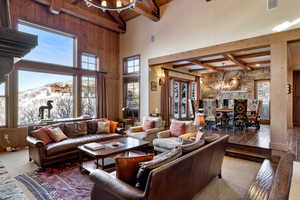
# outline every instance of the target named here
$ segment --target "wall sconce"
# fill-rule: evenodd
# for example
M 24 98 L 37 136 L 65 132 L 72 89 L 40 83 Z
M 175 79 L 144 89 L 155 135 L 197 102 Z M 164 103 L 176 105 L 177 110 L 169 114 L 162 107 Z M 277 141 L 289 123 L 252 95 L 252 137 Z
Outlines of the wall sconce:
M 287 84 L 287 94 L 291 94 L 292 92 L 292 88 L 291 84 Z

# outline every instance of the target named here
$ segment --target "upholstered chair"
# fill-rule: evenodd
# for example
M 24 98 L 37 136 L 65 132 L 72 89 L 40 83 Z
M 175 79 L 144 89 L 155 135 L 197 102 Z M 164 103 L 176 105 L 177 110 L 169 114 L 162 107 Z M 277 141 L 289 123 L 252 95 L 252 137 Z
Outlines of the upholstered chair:
M 194 126 L 194 121 L 179 121 L 174 119 L 171 121 L 171 125 L 172 127 L 172 123 L 177 123 L 177 122 L 186 124 L 185 125 L 184 132 L 180 136 L 176 136 L 172 134 L 170 129 L 157 133 L 157 138 L 153 140 L 153 142 L 154 150 L 158 152 L 164 152 L 170 150 L 179 146 L 181 146 L 181 139 L 183 135 L 190 134 L 196 134 L 197 130 L 197 126 L 195 124 Z
M 246 99 L 235 99 L 234 102 L 234 127 L 237 127 L 243 129 L 246 127 L 247 123 L 247 105 L 248 100 Z
M 205 119 L 207 123 L 208 128 L 211 130 L 212 128 L 216 126 L 217 119 L 216 110 L 217 105 L 216 103 L 216 99 L 203 99 L 203 103 Z
M 257 130 L 260 129 L 260 120 L 261 104 L 262 102 L 257 99 L 249 99 L 248 102 L 248 111 L 247 115 L 248 123 L 248 127 L 255 126 Z
M 142 126 L 138 126 L 130 127 L 128 131 L 127 130 L 127 135 L 132 137 L 152 142 L 154 138 L 156 138 L 157 133 L 162 131 L 165 130 L 165 122 L 159 117 L 154 117 L 146 116 L 148 117 L 144 117 L 142 122 L 141 125 Z M 154 121 L 154 127 L 150 129 L 145 130 L 144 127 L 146 120 Z

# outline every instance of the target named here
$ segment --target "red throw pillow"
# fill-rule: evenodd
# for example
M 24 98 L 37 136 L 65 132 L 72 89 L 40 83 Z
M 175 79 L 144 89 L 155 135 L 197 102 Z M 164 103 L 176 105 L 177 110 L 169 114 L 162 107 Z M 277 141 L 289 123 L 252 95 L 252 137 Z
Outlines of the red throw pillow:
M 53 142 L 53 141 L 49 135 L 48 136 L 49 132 L 49 129 L 47 128 L 42 128 L 38 129 L 32 132 L 32 135 L 39 140 L 43 141 L 46 145 L 47 144 L 51 142 Z
M 199 130 L 196 136 L 196 139 L 194 140 L 199 141 L 202 139 L 203 139 L 203 137 L 204 133 L 200 131 Z
M 118 157 L 115 159 L 116 165 L 116 172 L 117 178 L 129 184 L 134 185 L 136 181 L 136 176 L 138 172 L 139 168 L 139 164 L 140 162 L 144 162 L 152 160 L 154 156 L 153 154 L 149 154 L 147 155 L 143 155 L 131 157 Z
M 150 129 L 154 128 L 155 126 L 155 121 L 153 120 L 145 120 L 144 122 L 143 129 L 144 131 Z
M 185 123 L 181 122 L 172 122 L 170 128 L 171 136 L 176 137 L 178 137 L 184 134 L 185 134 Z
M 110 121 L 110 132 L 112 133 L 116 133 L 117 127 L 119 123 L 114 121 Z

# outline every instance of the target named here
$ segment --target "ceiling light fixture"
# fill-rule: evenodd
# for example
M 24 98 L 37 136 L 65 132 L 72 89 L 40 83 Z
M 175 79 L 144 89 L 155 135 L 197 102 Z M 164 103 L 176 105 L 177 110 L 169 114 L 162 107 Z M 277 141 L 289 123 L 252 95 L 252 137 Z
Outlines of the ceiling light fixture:
M 109 1 L 109 2 L 106 0 L 84 0 L 87 6 L 90 7 L 94 7 L 100 9 L 105 12 L 106 11 L 115 11 L 120 12 L 127 9 L 134 8 L 137 0 L 119 0 Z

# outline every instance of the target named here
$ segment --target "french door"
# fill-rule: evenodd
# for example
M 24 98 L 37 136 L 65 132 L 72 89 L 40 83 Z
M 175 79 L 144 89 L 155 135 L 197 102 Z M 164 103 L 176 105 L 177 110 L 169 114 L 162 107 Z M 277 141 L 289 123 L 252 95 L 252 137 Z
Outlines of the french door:
M 172 79 L 170 83 L 171 85 L 170 89 L 171 107 L 171 117 L 177 119 L 188 119 L 190 114 L 189 113 L 189 83 L 190 85 L 189 81 L 184 81 L 180 80 Z
M 261 101 L 262 102 L 260 110 L 261 110 L 260 116 L 261 122 L 265 124 L 269 124 L 270 122 L 270 80 L 257 80 L 259 81 L 255 81 L 255 98 Z

